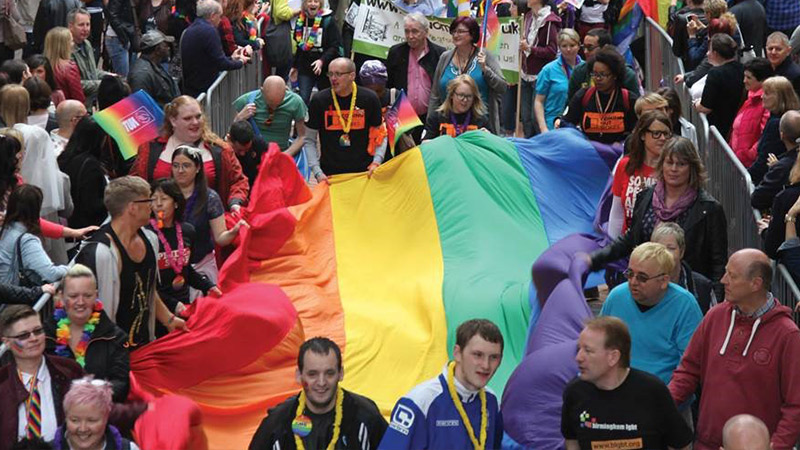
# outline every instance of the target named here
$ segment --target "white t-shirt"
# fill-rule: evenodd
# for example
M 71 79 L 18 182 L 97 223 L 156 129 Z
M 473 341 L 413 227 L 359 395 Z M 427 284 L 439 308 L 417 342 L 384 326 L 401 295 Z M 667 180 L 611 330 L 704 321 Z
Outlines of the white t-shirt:
M 581 8 L 581 12 L 579 20 L 586 23 L 604 23 L 603 13 L 605 12 L 608 7 L 608 4 L 603 4 L 599 2 L 592 6 L 585 5 Z
M 37 376 L 38 389 L 40 394 L 41 412 L 41 426 L 42 438 L 46 441 L 52 441 L 58 426 L 56 417 L 54 401 L 52 393 L 51 377 L 43 357 Z M 17 441 L 23 439 L 26 435 L 27 420 L 28 416 L 26 408 L 26 402 L 22 402 L 18 408 L 18 432 Z M 32 374 L 22 373 L 22 382 L 25 386 L 26 390 L 30 390 Z

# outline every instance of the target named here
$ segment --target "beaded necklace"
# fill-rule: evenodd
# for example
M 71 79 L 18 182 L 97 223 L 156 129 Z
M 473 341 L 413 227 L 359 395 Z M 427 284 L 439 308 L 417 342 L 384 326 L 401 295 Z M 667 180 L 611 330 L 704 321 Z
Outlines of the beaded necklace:
M 56 305 L 54 316 L 57 324 L 56 335 L 56 341 L 57 345 L 55 351 L 57 355 L 70 358 L 70 337 L 71 332 L 70 327 L 71 322 L 66 313 L 63 303 L 60 300 Z M 103 308 L 101 300 L 96 300 L 94 305 L 93 312 L 84 327 L 83 333 L 80 341 L 73 351 L 76 360 L 83 368 L 85 365 L 85 357 L 90 337 L 100 320 L 100 312 Z
M 304 391 L 301 391 L 298 400 L 298 406 L 296 410 L 296 417 L 292 425 L 295 442 L 297 450 L 304 450 L 304 446 L 301 438 L 306 436 L 310 433 L 312 428 L 310 419 L 303 414 L 306 403 L 306 396 Z M 338 440 L 340 435 L 343 412 L 343 398 L 344 394 L 341 387 L 337 387 L 336 396 L 335 413 L 333 435 L 326 449 L 333 450 Z
M 303 10 L 297 19 L 295 29 L 295 40 L 298 44 L 298 48 L 304 51 L 310 51 L 317 43 L 322 20 L 322 12 L 320 9 L 317 13 L 307 39 L 303 41 L 304 28 L 307 20 L 306 14 Z
M 169 243 L 161 229 L 163 226 L 163 220 L 159 222 L 151 218 L 150 223 L 157 234 L 159 240 L 163 246 L 165 251 L 165 258 L 175 274 L 172 284 L 174 289 L 181 289 L 186 282 L 182 274 L 187 261 L 186 260 L 185 249 L 181 224 L 177 221 L 173 221 L 176 231 L 177 248 L 178 256 L 173 258 L 172 249 Z
M 256 42 L 258 37 L 257 32 L 256 19 L 251 13 L 247 11 L 242 11 L 242 20 L 245 26 L 248 31 L 248 40 L 251 42 Z

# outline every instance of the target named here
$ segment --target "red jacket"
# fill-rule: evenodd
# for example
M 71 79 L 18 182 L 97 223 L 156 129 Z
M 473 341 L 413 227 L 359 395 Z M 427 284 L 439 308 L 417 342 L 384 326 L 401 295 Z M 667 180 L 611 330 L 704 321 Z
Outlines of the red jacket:
M 693 394 L 698 384 L 703 384 L 694 450 L 718 450 L 722 442 L 722 429 L 726 421 L 733 416 L 745 413 L 753 415 L 764 421 L 771 433 L 773 450 L 791 450 L 800 435 L 800 331 L 791 318 L 791 310 L 785 306 L 777 305 L 758 320 L 735 314 L 733 305 L 726 301 L 711 309 L 697 328 L 669 385 L 670 391 L 676 403 L 681 404 Z
M 21 381 L 17 372 L 16 363 L 12 361 L 11 363 L 0 368 L 0 418 L 0 450 L 7 450 L 11 448 L 16 440 L 18 431 L 18 409 L 20 404 L 28 399 L 28 391 Z M 71 381 L 83 376 L 83 371 L 76 361 L 56 356 L 44 355 L 45 360 L 51 379 L 51 384 L 57 422 L 62 425 L 65 419 L 62 405 L 64 396 L 70 388 Z
M 227 56 L 231 56 L 235 51 L 237 47 L 234 36 L 233 31 L 232 25 L 228 17 L 223 15 L 218 26 L 218 30 L 222 44 L 223 51 Z
M 81 84 L 81 79 L 79 69 L 75 62 L 71 60 L 62 64 L 53 66 L 54 78 L 58 89 L 62 90 L 66 99 L 73 99 L 81 102 L 85 102 L 85 96 Z
M 732 149 L 745 168 L 750 167 L 756 159 L 758 143 L 767 122 L 770 116 L 770 112 L 764 107 L 762 99 L 764 90 L 760 89 L 757 92 L 749 91 L 748 96 L 738 112 L 733 124 L 730 143 Z
M 227 145 L 220 147 L 209 144 L 203 144 L 211 152 L 215 166 L 216 178 L 216 184 L 208 186 L 218 193 L 228 209 L 235 204 L 245 206 L 248 202 L 250 188 L 248 179 L 244 175 L 240 164 L 233 150 Z M 153 174 L 160 155 L 169 139 L 165 137 L 160 137 L 155 140 L 139 147 L 136 159 L 130 171 L 130 175 L 135 175 L 143 178 L 149 182 L 153 182 Z

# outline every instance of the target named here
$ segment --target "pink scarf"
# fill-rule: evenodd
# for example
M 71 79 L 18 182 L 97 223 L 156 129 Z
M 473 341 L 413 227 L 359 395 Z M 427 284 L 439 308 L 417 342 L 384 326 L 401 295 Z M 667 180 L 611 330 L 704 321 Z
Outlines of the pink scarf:
M 652 203 L 653 210 L 658 220 L 658 223 L 674 221 L 679 216 L 687 210 L 696 200 L 698 192 L 696 189 L 690 188 L 685 191 L 674 204 L 669 207 L 666 206 L 665 195 L 665 186 L 663 180 L 659 180 L 654 189 L 654 193 Z

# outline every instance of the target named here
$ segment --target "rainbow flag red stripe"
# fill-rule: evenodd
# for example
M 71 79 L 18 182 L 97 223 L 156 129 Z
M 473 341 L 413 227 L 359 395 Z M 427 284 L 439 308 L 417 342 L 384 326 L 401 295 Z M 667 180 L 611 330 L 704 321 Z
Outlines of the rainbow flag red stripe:
M 163 123 L 164 115 L 162 110 L 149 94 L 142 90 L 140 90 L 99 112 L 92 114 L 95 120 L 117 143 L 123 158 L 128 159 L 136 156 L 139 146 L 156 138 Z
M 386 113 L 386 125 L 391 154 L 394 155 L 397 141 L 401 135 L 419 126 L 423 125 L 403 90 L 401 90 L 399 95 L 394 104 Z

